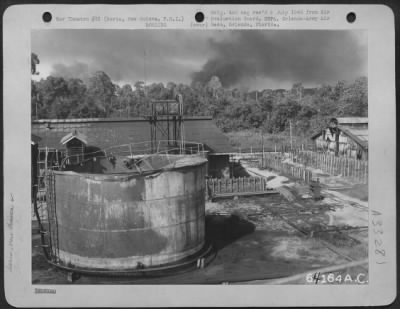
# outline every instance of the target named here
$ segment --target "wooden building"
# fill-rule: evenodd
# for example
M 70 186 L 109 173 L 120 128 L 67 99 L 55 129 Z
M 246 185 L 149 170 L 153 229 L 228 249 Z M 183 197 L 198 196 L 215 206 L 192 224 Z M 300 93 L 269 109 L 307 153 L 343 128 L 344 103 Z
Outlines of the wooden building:
M 66 153 L 68 157 L 68 164 L 74 165 L 82 163 L 84 160 L 85 148 L 87 144 L 87 137 L 81 133 L 76 129 L 74 131 L 66 135 L 61 139 L 60 143 L 66 147 Z
M 343 118 L 332 118 L 330 121 L 328 126 L 319 132 L 313 135 L 311 138 L 315 143 L 317 151 L 324 151 L 333 153 L 338 156 L 343 156 L 366 160 L 368 159 L 368 118 L 364 117 L 345 117 Z

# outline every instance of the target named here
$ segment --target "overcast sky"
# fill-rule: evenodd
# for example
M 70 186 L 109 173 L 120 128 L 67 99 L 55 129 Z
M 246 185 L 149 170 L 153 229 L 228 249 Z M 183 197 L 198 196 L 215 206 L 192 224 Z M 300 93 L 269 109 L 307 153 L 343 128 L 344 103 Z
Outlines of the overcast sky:
M 360 76 L 367 76 L 367 36 L 365 31 L 280 30 L 203 31 L 197 30 L 37 30 L 32 32 L 32 51 L 39 56 L 40 63 L 36 69 L 41 73 L 35 79 L 53 75 L 86 79 L 93 72 L 101 70 L 107 73 L 114 82 L 122 85 L 126 83 L 133 84 L 139 80 L 144 80 L 148 83 L 172 81 L 178 83 L 190 83 L 194 80 L 199 81 L 208 81 L 212 75 L 217 75 L 225 87 L 247 87 L 251 89 L 282 88 L 290 88 L 293 83 L 301 82 L 306 86 L 313 86 L 345 80 L 351 81 Z

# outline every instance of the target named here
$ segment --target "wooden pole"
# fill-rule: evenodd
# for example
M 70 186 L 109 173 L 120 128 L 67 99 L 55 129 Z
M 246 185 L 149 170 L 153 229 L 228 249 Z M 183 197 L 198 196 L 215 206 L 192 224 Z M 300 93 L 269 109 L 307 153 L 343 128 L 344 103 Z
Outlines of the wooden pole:
M 264 165 L 264 140 L 263 135 L 261 130 L 262 145 L 262 169 Z
M 347 166 L 348 170 L 348 175 L 346 176 L 350 177 L 350 163 L 351 163 L 349 159 L 347 159 L 348 163 L 347 161 L 348 167 Z
M 291 151 L 293 148 L 292 133 L 292 124 L 291 120 L 289 120 L 290 130 L 290 143 Z

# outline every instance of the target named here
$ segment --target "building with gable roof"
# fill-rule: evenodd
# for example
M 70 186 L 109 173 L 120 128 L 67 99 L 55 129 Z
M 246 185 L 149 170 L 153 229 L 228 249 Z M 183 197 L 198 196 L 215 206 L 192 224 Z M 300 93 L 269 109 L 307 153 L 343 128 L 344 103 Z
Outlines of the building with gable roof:
M 317 150 L 329 151 L 334 153 L 339 156 L 343 156 L 356 158 L 366 160 L 368 159 L 368 117 L 341 117 L 339 118 L 332 118 L 328 126 L 312 136 L 311 138 L 315 143 Z

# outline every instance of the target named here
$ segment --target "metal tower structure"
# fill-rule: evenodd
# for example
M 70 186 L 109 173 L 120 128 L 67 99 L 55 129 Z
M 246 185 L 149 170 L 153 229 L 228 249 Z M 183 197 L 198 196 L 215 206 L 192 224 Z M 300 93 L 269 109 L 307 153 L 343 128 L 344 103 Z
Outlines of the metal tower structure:
M 184 130 L 183 107 L 183 100 L 182 95 L 178 94 L 175 100 L 155 100 L 151 101 L 151 116 L 149 117 L 151 133 L 150 131 L 151 139 L 151 152 L 153 153 L 163 150 L 159 148 L 167 146 L 167 150 L 175 147 L 180 154 L 184 153 L 185 149 Z

